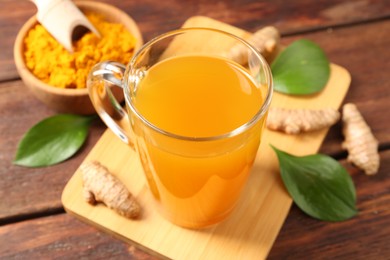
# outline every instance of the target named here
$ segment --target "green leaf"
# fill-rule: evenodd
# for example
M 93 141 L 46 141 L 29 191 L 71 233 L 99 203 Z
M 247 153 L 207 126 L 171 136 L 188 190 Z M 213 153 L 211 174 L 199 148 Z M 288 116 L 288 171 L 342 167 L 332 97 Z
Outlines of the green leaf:
M 274 89 L 282 93 L 299 95 L 312 94 L 320 91 L 325 87 L 330 75 L 330 67 L 329 62 L 323 50 L 318 45 L 311 41 L 303 39 L 294 42 L 287 47 L 275 60 L 271 65 L 274 81 Z
M 300 157 L 293 156 L 272 146 L 277 155 L 279 160 L 282 179 L 289 193 L 292 197 L 297 206 L 307 214 L 317 219 L 329 221 L 342 221 L 351 218 L 357 214 L 356 205 L 356 194 L 354 184 L 348 172 L 335 160 L 328 156 L 319 154 Z
M 20 142 L 18 148 L 15 159 L 13 162 L 14 164 L 28 167 L 38 167 L 52 165 L 63 161 L 67 159 L 77 152 L 86 139 L 88 132 L 89 125 L 94 117 L 89 117 L 66 114 L 60 114 L 43 120 L 32 127 L 25 135 Z

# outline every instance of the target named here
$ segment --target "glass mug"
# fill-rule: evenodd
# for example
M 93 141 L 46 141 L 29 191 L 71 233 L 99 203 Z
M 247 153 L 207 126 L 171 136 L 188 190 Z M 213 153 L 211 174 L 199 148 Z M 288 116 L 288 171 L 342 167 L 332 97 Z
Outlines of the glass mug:
M 188 228 L 203 228 L 217 223 L 226 218 L 235 206 L 245 185 L 256 156 L 272 95 L 272 76 L 266 61 L 256 49 L 240 38 L 222 31 L 203 28 L 190 28 L 169 32 L 155 38 L 143 46 L 133 57 L 127 66 L 109 61 L 96 64 L 89 75 L 87 84 L 91 100 L 97 112 L 109 128 L 124 142 L 136 150 L 141 162 L 148 185 L 162 214 L 174 224 Z M 233 61 L 224 49 L 241 44 L 247 58 L 245 64 L 241 65 Z M 118 104 L 109 88 L 113 84 L 123 89 L 127 111 Z

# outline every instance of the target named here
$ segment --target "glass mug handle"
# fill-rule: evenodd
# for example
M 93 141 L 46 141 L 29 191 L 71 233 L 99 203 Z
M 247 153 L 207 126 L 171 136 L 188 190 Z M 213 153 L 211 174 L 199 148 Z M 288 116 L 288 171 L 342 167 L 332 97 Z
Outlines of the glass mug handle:
M 124 76 L 126 68 L 123 64 L 111 61 L 107 61 L 96 64 L 89 74 L 87 81 L 87 85 L 89 96 L 94 107 L 99 116 L 114 133 L 117 136 L 124 142 L 133 148 L 134 146 L 130 133 L 130 123 L 128 119 L 127 113 L 118 102 L 115 95 L 123 95 L 123 91 L 122 80 Z M 113 85 L 121 88 L 114 89 L 109 88 Z

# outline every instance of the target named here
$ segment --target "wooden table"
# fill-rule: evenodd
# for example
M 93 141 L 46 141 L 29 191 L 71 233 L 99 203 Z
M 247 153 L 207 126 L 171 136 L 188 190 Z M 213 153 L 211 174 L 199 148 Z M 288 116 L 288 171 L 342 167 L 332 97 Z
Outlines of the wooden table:
M 332 127 L 320 151 L 337 159 L 344 165 L 352 176 L 357 189 L 359 215 L 351 220 L 339 223 L 328 223 L 312 219 L 293 206 L 283 227 L 269 255 L 269 259 L 335 259 L 390 259 L 390 115 L 390 2 L 386 0 L 347 0 L 252 1 L 248 0 L 236 1 L 176 1 L 172 0 L 126 1 L 107 1 L 129 13 L 138 23 L 145 40 L 167 31 L 180 27 L 187 18 L 196 15 L 208 16 L 252 32 L 267 25 L 275 25 L 283 35 L 282 43 L 286 45 L 299 38 L 306 38 L 317 42 L 326 52 L 331 61 L 348 69 L 352 76 L 352 84 L 345 101 L 356 103 L 380 143 L 381 168 L 377 175 L 368 177 L 345 161 L 347 153 L 341 150 L 342 137 L 340 123 Z M 16 34 L 24 22 L 37 11 L 31 1 L 1 0 L 0 5 L 0 209 L 0 258 L 23 259 L 59 258 L 118 259 L 156 259 L 132 245 L 126 244 L 66 214 L 62 208 L 60 197 L 64 186 L 106 128 L 101 122 L 93 123 L 89 137 L 81 151 L 68 161 L 52 167 L 31 169 L 12 165 L 18 142 L 29 128 L 39 121 L 56 113 L 36 100 L 20 80 L 14 64 L 12 51 Z

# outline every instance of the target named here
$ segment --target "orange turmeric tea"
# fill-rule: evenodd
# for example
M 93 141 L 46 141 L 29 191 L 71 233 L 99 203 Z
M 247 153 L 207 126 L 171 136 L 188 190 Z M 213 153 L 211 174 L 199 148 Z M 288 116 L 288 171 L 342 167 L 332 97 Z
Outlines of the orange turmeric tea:
M 257 152 L 264 121 L 264 117 L 240 134 L 227 134 L 246 124 L 257 114 L 263 103 L 263 96 L 260 89 L 240 65 L 224 59 L 211 56 L 179 56 L 161 61 L 149 69 L 136 88 L 132 101 L 135 108 L 152 126 L 142 128 L 137 122 L 133 123 L 137 146 L 151 190 L 162 207 L 163 212 L 172 222 L 185 227 L 194 228 L 204 227 L 215 223 L 226 217 L 235 205 L 244 186 Z M 132 116 L 131 121 L 140 120 Z M 144 137 L 147 130 L 148 140 Z M 226 135 L 222 138 L 211 137 Z

